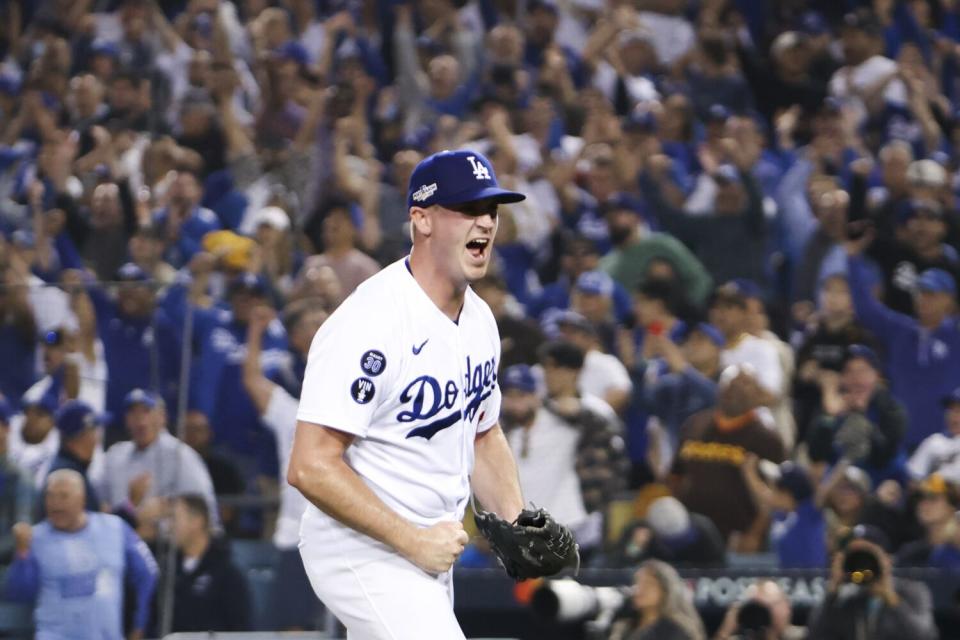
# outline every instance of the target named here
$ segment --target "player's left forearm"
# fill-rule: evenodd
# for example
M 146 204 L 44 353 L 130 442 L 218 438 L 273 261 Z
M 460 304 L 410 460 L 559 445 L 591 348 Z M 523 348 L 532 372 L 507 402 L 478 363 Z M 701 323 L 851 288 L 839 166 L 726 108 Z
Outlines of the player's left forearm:
M 513 521 L 523 509 L 523 499 L 516 465 L 511 451 L 499 424 L 477 436 L 475 443 L 475 463 L 471 481 L 473 493 L 485 509 L 493 512 L 503 519 Z

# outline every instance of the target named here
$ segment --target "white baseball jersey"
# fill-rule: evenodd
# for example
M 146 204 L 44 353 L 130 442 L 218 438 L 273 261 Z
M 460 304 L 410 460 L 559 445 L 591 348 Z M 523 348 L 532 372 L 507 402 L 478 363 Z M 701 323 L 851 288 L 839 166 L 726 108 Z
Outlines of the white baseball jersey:
M 393 263 L 360 285 L 321 327 L 311 344 L 297 419 L 326 426 L 357 436 L 344 457 L 349 465 L 388 507 L 418 526 L 430 526 L 440 521 L 461 521 L 470 495 L 469 478 L 474 464 L 474 441 L 477 434 L 494 426 L 499 416 L 501 397 L 496 375 L 500 354 L 500 339 L 495 321 L 488 307 L 469 287 L 457 322 L 444 315 L 416 282 L 405 259 Z M 309 540 L 311 529 L 326 536 L 332 528 L 342 527 L 345 539 L 383 550 L 385 546 L 345 528 L 310 504 L 304 516 L 300 537 Z

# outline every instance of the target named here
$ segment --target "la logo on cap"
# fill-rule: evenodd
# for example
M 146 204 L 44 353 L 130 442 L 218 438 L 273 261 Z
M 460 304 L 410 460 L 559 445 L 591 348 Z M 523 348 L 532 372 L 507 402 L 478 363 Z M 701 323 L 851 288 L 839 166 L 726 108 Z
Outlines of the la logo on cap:
M 485 165 L 480 162 L 478 162 L 476 156 L 468 156 L 467 159 L 473 167 L 473 174 L 477 180 L 490 180 L 491 178 L 489 171 Z

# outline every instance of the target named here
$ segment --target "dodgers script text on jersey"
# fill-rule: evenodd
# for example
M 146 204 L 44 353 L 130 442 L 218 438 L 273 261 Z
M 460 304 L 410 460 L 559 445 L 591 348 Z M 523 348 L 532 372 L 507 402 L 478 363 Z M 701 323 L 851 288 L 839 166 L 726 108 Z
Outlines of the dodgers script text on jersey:
M 501 406 L 496 372 L 501 350 L 496 323 L 487 305 L 469 288 L 457 323 L 443 314 L 415 281 L 405 261 L 398 261 L 363 283 L 326 322 L 313 340 L 297 419 L 337 429 L 358 436 L 346 452 L 346 461 L 385 503 L 403 517 L 422 526 L 462 518 L 469 496 L 475 436 L 496 424 Z M 340 527 L 311 505 L 304 522 L 305 535 L 312 525 Z

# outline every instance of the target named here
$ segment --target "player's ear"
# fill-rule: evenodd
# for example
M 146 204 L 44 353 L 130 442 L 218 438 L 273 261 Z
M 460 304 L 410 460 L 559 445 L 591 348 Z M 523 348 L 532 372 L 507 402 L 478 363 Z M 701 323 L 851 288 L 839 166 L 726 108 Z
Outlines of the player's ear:
M 432 232 L 432 220 L 426 209 L 419 207 L 413 207 L 410 212 L 411 218 L 411 235 L 413 239 L 414 231 L 422 236 L 429 237 Z

